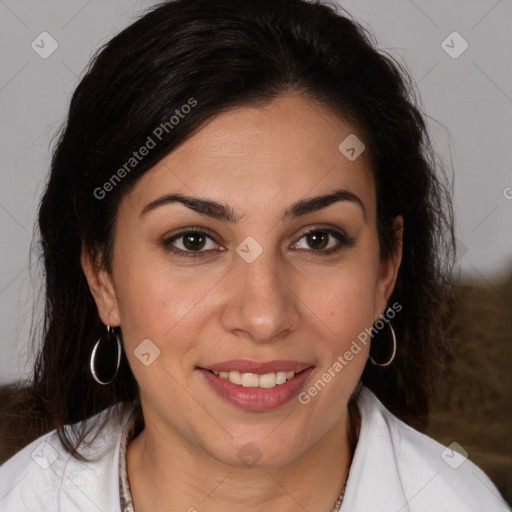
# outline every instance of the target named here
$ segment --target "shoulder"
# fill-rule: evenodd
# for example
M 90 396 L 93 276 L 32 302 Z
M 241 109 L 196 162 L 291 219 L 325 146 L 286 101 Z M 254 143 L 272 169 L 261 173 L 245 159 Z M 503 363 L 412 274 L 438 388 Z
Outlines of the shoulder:
M 510 510 L 492 482 L 476 465 L 451 447 L 445 447 L 433 439 L 411 428 L 388 411 L 368 389 L 363 388 L 357 402 L 362 420 L 360 437 L 350 472 L 346 497 L 351 483 L 353 488 L 352 497 L 358 499 L 349 510 L 355 512 L 361 510 L 406 510 L 413 512 L 441 511 L 452 512 L 504 512 Z M 360 497 L 370 489 L 374 498 Z
M 122 431 L 130 416 L 130 410 L 116 405 L 77 425 L 82 427 L 85 422 L 96 425 L 108 418 L 108 422 L 98 436 L 81 444 L 77 450 L 91 462 L 81 462 L 70 455 L 63 447 L 55 430 L 37 439 L 0 466 L 0 511 L 5 512 L 30 512 L 36 509 L 40 512 L 98 510 L 115 510 L 119 508 L 119 492 L 117 482 L 119 445 Z

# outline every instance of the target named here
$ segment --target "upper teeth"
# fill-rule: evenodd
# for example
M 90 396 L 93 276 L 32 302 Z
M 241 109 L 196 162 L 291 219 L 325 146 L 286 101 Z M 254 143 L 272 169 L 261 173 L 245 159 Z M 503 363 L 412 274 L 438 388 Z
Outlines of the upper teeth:
M 274 373 L 268 373 L 260 375 L 253 373 L 242 373 L 234 371 L 228 372 L 221 372 L 213 371 L 213 373 L 221 378 L 226 379 L 235 384 L 253 388 L 255 387 L 266 388 L 271 388 L 285 383 L 289 379 L 293 378 L 296 372 L 292 371 L 281 371 Z

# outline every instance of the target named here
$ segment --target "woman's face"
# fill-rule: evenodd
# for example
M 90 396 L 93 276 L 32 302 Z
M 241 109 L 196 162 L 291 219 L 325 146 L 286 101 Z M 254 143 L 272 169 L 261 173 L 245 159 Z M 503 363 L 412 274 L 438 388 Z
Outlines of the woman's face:
M 369 346 L 358 342 L 360 350 L 351 349 L 354 340 L 382 314 L 393 288 L 400 256 L 381 263 L 376 226 L 376 193 L 365 153 L 354 160 L 349 147 L 343 154 L 338 147 L 350 135 L 358 133 L 328 109 L 297 94 L 288 94 L 261 108 L 236 108 L 215 118 L 143 176 L 122 200 L 116 225 L 111 276 L 101 271 L 93 277 L 85 258 L 83 263 L 105 325 L 120 326 L 125 350 L 140 390 L 147 431 L 163 439 L 170 435 L 224 463 L 246 464 L 247 456 L 262 465 L 279 466 L 290 462 L 335 429 L 345 429 L 347 403 L 367 361 Z M 344 357 L 351 350 L 353 358 Z

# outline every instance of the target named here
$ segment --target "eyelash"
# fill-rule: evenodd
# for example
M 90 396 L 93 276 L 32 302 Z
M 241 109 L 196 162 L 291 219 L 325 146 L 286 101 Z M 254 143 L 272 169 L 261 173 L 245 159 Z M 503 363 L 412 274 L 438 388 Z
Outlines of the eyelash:
M 304 232 L 294 245 L 308 235 L 320 232 L 331 236 L 338 240 L 340 246 L 324 250 L 317 250 L 313 249 L 309 250 L 314 256 L 326 256 L 337 253 L 343 248 L 352 246 L 356 242 L 354 238 L 349 237 L 343 233 L 330 229 L 314 228 Z M 202 258 L 208 256 L 205 254 L 209 251 L 186 251 L 173 247 L 172 243 L 188 234 L 197 233 L 204 235 L 208 238 L 217 243 L 214 238 L 202 229 L 188 228 L 175 235 L 162 241 L 161 245 L 168 251 L 179 257 L 186 258 Z

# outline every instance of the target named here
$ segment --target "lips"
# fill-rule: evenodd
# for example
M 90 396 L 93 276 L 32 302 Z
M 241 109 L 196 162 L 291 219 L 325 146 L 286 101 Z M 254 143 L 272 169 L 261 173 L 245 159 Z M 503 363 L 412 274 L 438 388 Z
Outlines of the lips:
M 308 363 L 286 360 L 262 362 L 247 360 L 232 360 L 196 368 L 204 376 L 212 389 L 221 397 L 239 408 L 252 411 L 262 411 L 271 409 L 284 404 L 289 401 L 299 393 L 307 377 L 314 371 L 314 367 Z

